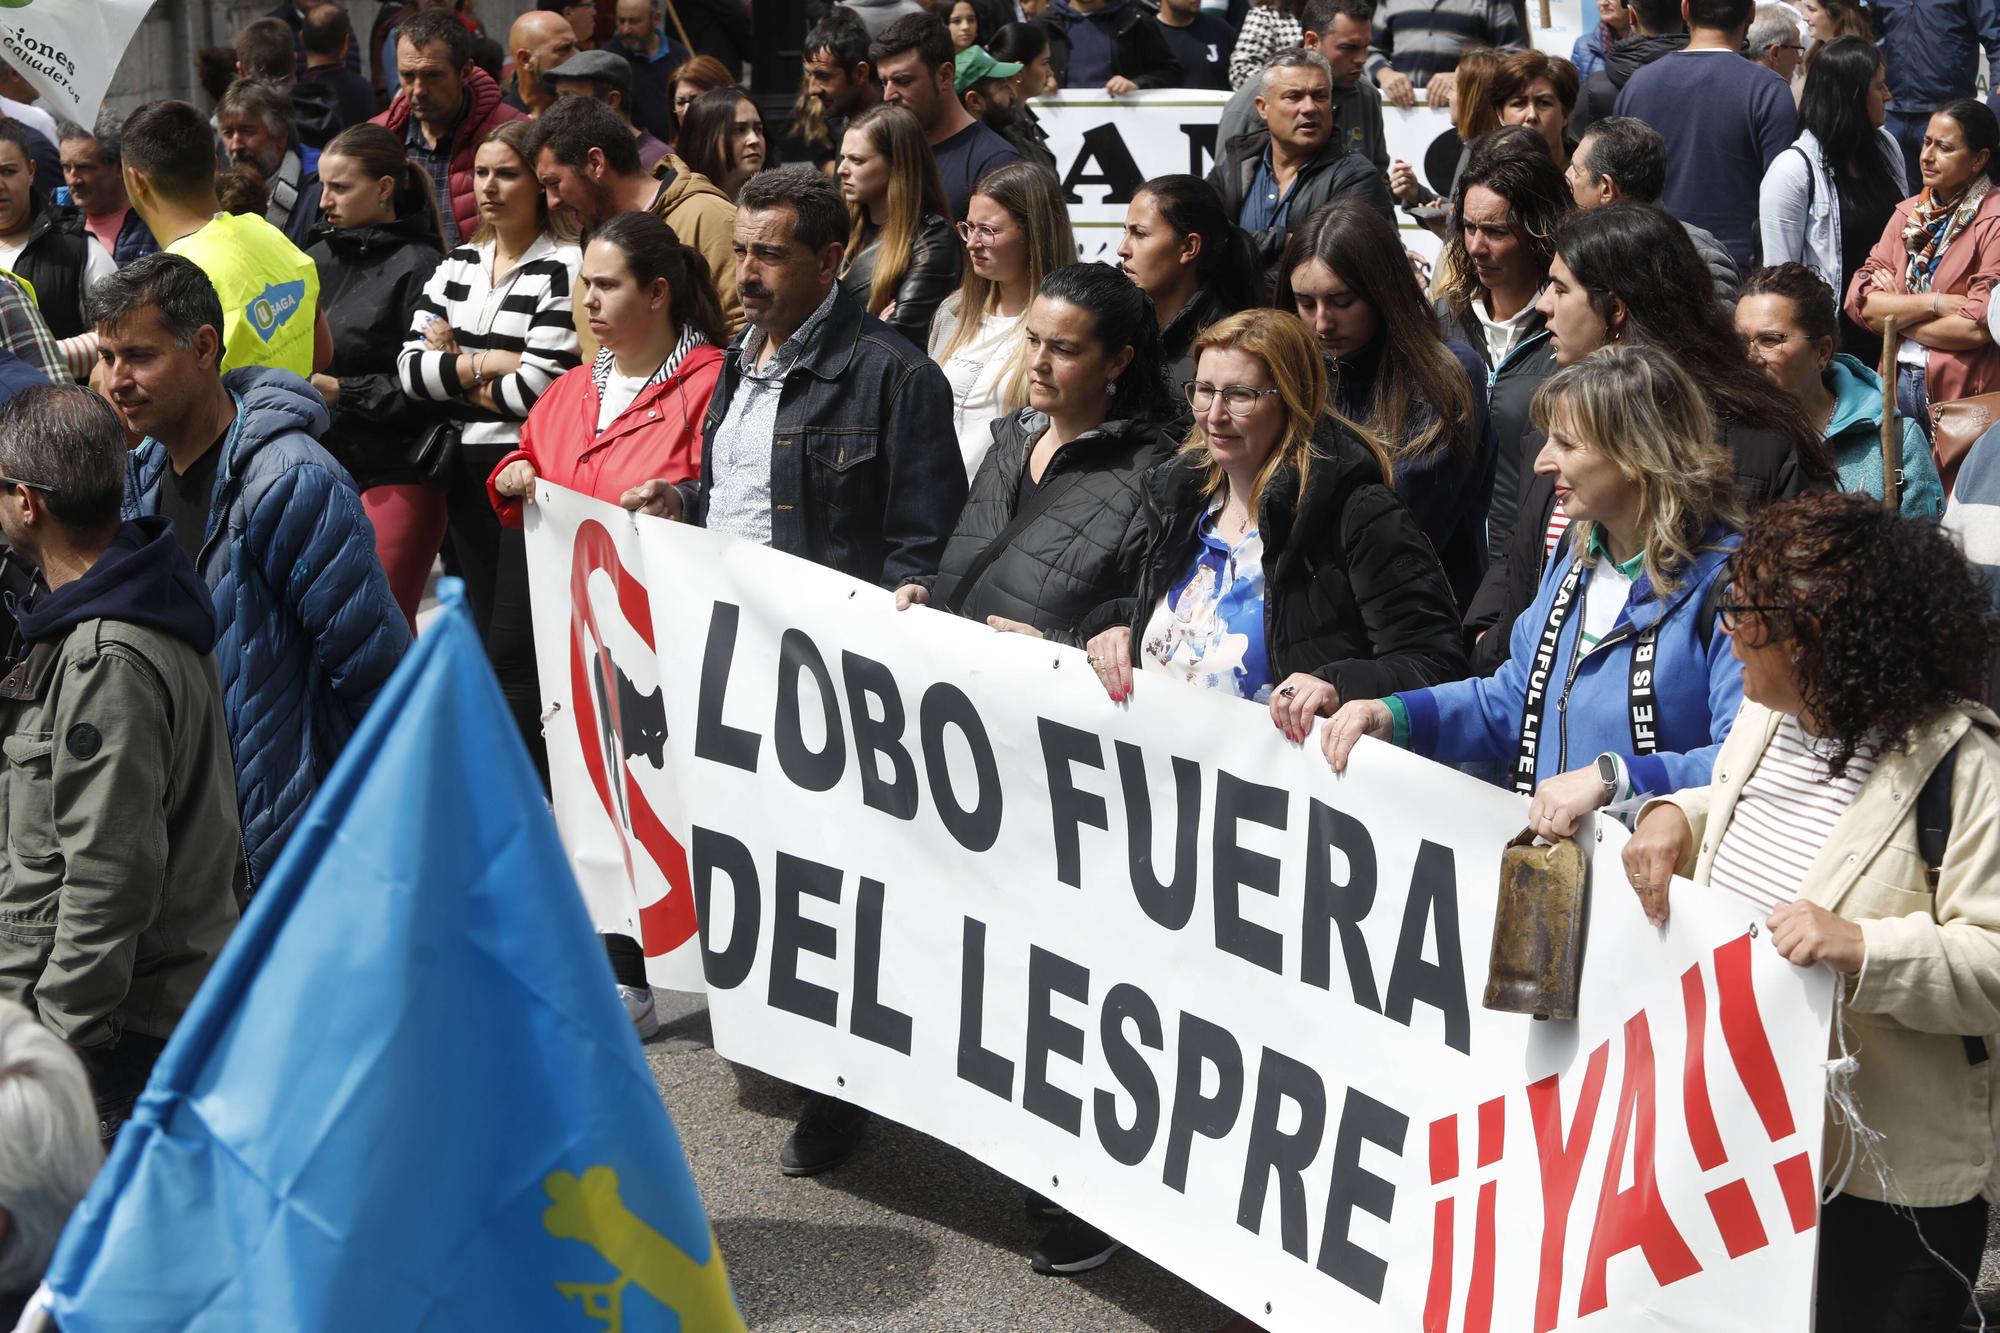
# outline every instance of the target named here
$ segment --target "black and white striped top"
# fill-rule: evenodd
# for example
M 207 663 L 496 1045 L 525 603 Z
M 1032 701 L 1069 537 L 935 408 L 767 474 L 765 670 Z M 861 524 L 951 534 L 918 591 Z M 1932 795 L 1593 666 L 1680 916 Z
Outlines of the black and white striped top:
M 466 445 L 512 445 L 519 442 L 520 425 L 538 398 L 558 376 L 581 363 L 572 309 L 572 292 L 582 254 L 576 245 L 556 242 L 544 234 L 530 247 L 498 286 L 491 281 L 496 241 L 462 245 L 450 253 L 427 281 L 399 358 L 399 373 L 404 392 L 414 398 L 445 402 L 462 401 L 472 384 L 459 378 L 456 355 L 427 349 L 423 331 L 433 318 L 444 318 L 452 328 L 461 355 L 491 350 L 519 353 L 521 368 L 490 383 L 496 401 L 506 409 L 509 420 L 482 419 L 476 409 L 461 431 Z
M 1812 865 L 1837 824 L 1879 762 L 1879 752 L 1865 750 L 1850 760 L 1842 777 L 1833 778 L 1814 741 L 1792 715 L 1784 716 L 1743 788 L 1710 870 L 1710 884 L 1732 891 L 1767 912 L 1802 895 Z

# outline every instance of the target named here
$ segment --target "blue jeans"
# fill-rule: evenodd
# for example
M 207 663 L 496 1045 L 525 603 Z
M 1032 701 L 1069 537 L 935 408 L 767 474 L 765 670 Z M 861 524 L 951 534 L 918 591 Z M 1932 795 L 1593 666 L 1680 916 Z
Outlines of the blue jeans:
M 1921 187 L 1919 159 L 1923 138 L 1932 112 L 1926 111 L 1899 111 L 1892 108 L 1887 113 L 1885 127 L 1902 148 L 1906 167 L 1907 194 L 1915 194 Z
M 1896 370 L 1896 399 L 1898 411 L 1907 419 L 1916 421 L 1927 441 L 1931 438 L 1931 426 L 1925 368 L 1898 363 Z

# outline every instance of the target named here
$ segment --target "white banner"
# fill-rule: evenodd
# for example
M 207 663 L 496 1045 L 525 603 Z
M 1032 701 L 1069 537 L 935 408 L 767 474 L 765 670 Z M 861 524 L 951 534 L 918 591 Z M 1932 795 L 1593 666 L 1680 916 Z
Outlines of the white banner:
M 58 118 L 89 126 L 93 124 L 118 64 L 154 0 L 0 0 L 0 59 L 23 75 L 45 99 L 42 108 Z
M 1078 652 L 924 609 L 896 613 L 890 593 L 768 549 L 622 511 L 544 486 L 527 528 L 560 824 L 596 903 L 647 840 L 627 811 L 651 809 L 689 858 L 682 872 L 643 880 L 626 920 L 690 918 L 651 897 L 661 881 L 701 904 L 703 958 L 716 1050 L 785 1079 L 850 1099 L 954 1145 L 1053 1198 L 1270 1329 L 1666 1329 L 1805 1333 L 1809 1314 L 1831 974 L 1783 962 L 1739 900 L 1680 882 L 1669 928 L 1648 927 L 1620 873 L 1616 826 L 1599 826 L 1579 1021 L 1546 1023 L 1481 1008 L 1500 850 L 1523 822 L 1523 799 L 1374 741 L 1336 779 L 1313 744 L 1289 745 L 1256 705 L 1145 676 L 1126 705 L 1110 704 Z M 585 737 L 615 773 L 603 795 L 579 740 Z
M 1164 174 L 1185 173 L 1206 177 L 1216 161 L 1218 128 L 1228 93 L 1202 90 L 1156 90 L 1115 98 L 1100 92 L 1067 91 L 1032 101 L 1056 163 L 1082 259 L 1114 262 L 1127 205 L 1144 180 Z M 1408 160 L 1421 173 L 1431 144 L 1451 129 L 1448 115 L 1425 106 L 1404 110 L 1383 103 L 1385 137 L 1390 158 Z M 1404 217 L 1400 220 L 1405 245 L 1432 261 L 1440 248 L 1437 236 Z

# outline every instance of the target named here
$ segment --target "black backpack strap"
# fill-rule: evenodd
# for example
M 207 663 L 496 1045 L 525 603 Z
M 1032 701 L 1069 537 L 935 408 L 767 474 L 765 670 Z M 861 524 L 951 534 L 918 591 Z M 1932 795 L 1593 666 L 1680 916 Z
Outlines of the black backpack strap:
M 1957 748 L 1955 744 L 1932 770 L 1918 794 L 1915 808 L 1918 848 L 1924 863 L 1926 884 L 1933 895 L 1938 889 L 1941 869 L 1953 823 L 1951 805 Z
M 1705 655 L 1711 647 L 1719 615 L 1719 610 L 1730 582 L 1727 577 L 1717 576 L 1709 585 L 1699 606 L 1697 623 L 1700 641 Z
M 1935 765 L 1918 794 L 1915 809 L 1918 847 L 1925 866 L 1925 878 L 1928 889 L 1935 894 L 1939 885 L 1942 862 L 1949 842 L 1953 821 L 1951 803 L 1958 748 L 1955 744 Z M 1961 1037 L 1969 1065 L 1978 1066 L 1990 1057 L 1984 1037 L 1966 1034 Z

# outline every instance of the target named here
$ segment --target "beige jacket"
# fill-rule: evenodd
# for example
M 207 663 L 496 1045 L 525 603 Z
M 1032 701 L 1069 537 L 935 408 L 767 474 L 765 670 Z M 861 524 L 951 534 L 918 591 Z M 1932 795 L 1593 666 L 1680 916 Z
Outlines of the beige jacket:
M 664 219 L 682 242 L 701 252 L 709 264 L 728 331 L 732 336 L 742 330 L 746 321 L 739 297 L 733 243 L 736 207 L 722 190 L 704 176 L 693 171 L 677 154 L 667 154 L 656 167 L 655 175 L 665 179 L 672 174 L 651 210 Z
M 1994 1158 L 2000 1135 L 2000 1057 L 1971 1064 L 1962 1034 L 1986 1034 L 1992 1051 L 2000 1052 L 2000 920 L 2000 718 L 1971 704 L 1915 729 L 1905 749 L 1886 754 L 1832 832 L 1809 873 L 1806 897 L 1863 928 L 1864 969 L 1845 981 L 1848 1045 L 1860 1064 L 1852 1086 L 1863 1123 L 1886 1136 L 1879 1146 L 1883 1172 L 1861 1161 L 1847 1179 L 1845 1193 L 1915 1206 L 1949 1206 L 1977 1195 L 2000 1201 Z M 1778 726 L 1780 715 L 1747 701 L 1716 761 L 1713 785 L 1664 797 L 1686 812 L 1697 849 L 1679 871 L 1704 885 L 1742 789 Z M 1929 893 L 1915 831 L 1914 806 L 1928 774 L 1961 738 L 1952 788 L 1953 824 L 1936 894 Z M 1854 1149 L 1847 1130 L 1830 1114 L 1824 1148 L 1830 1179 Z

